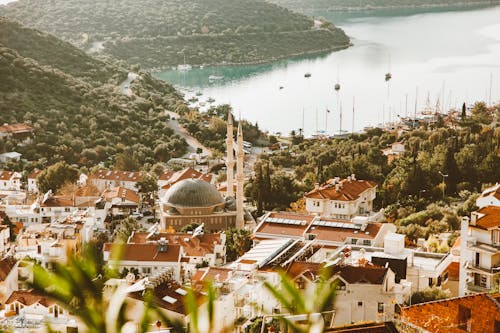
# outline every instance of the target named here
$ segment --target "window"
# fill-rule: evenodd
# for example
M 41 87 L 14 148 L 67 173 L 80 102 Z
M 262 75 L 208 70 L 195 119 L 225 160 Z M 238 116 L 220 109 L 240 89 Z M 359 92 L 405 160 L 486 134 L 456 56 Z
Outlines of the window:
M 363 302 L 362 301 L 358 301 L 357 304 L 359 306 L 363 306 Z
M 429 278 L 428 281 L 428 286 L 432 287 L 434 285 L 433 280 L 433 278 Z
M 471 309 L 459 304 L 458 313 L 458 328 L 465 331 L 470 332 L 471 324 Z
M 492 244 L 497 245 L 499 244 L 500 240 L 500 230 L 493 230 L 492 235 Z
M 365 240 L 367 239 L 363 240 L 363 245 L 368 246 L 372 245 L 371 244 L 371 241 L 369 240 Z
M 379 313 L 383 313 L 384 311 L 384 303 L 382 302 L 378 302 L 377 305 L 377 312 Z
M 480 254 L 481 253 L 477 252 L 475 254 L 475 265 L 478 266 L 480 265 Z
M 357 239 L 353 238 L 351 240 L 351 244 L 357 244 Z

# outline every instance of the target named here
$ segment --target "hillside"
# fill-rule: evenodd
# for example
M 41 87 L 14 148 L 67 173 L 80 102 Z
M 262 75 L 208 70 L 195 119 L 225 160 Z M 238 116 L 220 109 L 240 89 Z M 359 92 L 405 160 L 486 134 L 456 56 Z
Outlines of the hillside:
M 333 11 L 356 10 L 363 10 L 378 9 L 396 7 L 404 8 L 405 7 L 428 7 L 451 6 L 464 6 L 485 5 L 498 4 L 500 1 L 496 0 L 418 0 L 270 0 L 270 2 L 280 5 L 295 11 L 308 13 L 312 11 Z
M 146 0 L 142 1 L 124 0 L 117 2 L 94 0 L 84 1 L 66 0 L 39 1 L 35 0 L 20 0 L 0 8 L 0 15 L 14 18 L 31 27 L 51 33 L 83 49 L 95 51 L 125 60 L 132 64 L 139 64 L 144 68 L 153 68 L 171 66 L 186 63 L 191 65 L 232 63 L 236 64 L 262 62 L 290 56 L 344 48 L 349 45 L 349 38 L 339 29 L 328 23 L 316 24 L 313 19 L 262 0 L 194 0 L 190 1 L 174 0 Z
M 92 166 L 100 162 L 110 163 L 118 153 L 124 153 L 136 163 L 155 163 L 155 147 L 165 143 L 170 149 L 170 155 L 178 156 L 185 152 L 185 142 L 174 135 L 172 130 L 166 126 L 164 110 L 169 109 L 173 110 L 184 103 L 172 86 L 153 78 L 149 74 L 141 73 L 141 79 L 134 81 L 132 85 L 135 96 L 128 97 L 120 93 L 118 86 L 127 76 L 127 68 L 94 59 L 75 47 L 54 37 L 22 26 L 18 23 L 0 18 L 0 123 L 14 123 L 25 122 L 35 127 L 35 138 L 33 143 L 22 147 L 14 147 L 28 160 L 46 159 L 49 164 L 61 160 L 71 163 Z M 7 141 L 3 145 L 6 151 L 15 148 Z

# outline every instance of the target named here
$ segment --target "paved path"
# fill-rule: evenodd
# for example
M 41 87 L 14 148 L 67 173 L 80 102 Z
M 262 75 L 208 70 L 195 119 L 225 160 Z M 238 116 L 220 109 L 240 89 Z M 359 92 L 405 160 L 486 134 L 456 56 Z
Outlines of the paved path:
M 132 81 L 139 77 L 139 75 L 135 73 L 131 72 L 129 72 L 127 76 L 127 79 L 120 84 L 120 92 L 125 95 L 130 96 L 133 94 L 131 88 L 130 90 L 130 85 Z
M 180 136 L 185 139 L 188 145 L 188 153 L 185 154 L 185 157 L 188 157 L 192 153 L 196 153 L 197 149 L 201 147 L 203 154 L 210 158 L 213 155 L 209 148 L 206 147 L 202 144 L 195 138 L 188 133 L 186 129 L 179 124 L 178 120 L 180 116 L 176 113 L 171 111 L 165 111 L 171 117 L 168 121 L 169 126 L 174 132 Z

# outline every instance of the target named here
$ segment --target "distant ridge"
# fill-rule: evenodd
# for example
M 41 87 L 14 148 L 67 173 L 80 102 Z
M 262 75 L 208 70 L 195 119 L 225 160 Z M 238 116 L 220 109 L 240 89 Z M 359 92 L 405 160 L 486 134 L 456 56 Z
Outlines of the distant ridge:
M 148 69 L 175 66 L 182 64 L 198 65 L 207 64 L 242 64 L 267 62 L 286 57 L 328 51 L 348 47 L 350 42 L 344 32 L 327 22 L 321 22 L 262 0 L 166 0 L 162 1 L 146 0 L 141 1 L 123 0 L 119 2 L 96 0 L 53 0 L 49 1 L 27 0 L 19 0 L 0 8 L 0 14 L 15 19 L 31 27 L 51 33 L 85 50 L 91 50 L 136 64 Z

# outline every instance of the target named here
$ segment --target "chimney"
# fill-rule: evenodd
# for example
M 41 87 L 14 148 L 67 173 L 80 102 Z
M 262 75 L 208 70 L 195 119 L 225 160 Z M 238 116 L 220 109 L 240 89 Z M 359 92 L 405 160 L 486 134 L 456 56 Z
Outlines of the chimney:
M 471 225 L 476 225 L 477 220 L 478 216 L 477 212 L 472 212 L 471 215 Z
M 314 185 L 314 189 L 317 190 L 320 188 L 320 184 L 319 183 L 315 183 Z
M 351 180 L 351 176 L 348 176 L 347 179 L 348 182 L 351 182 L 352 178 Z
M 351 177 L 352 181 L 356 181 L 356 178 L 354 172 L 352 175 L 351 173 Z

